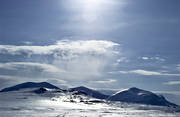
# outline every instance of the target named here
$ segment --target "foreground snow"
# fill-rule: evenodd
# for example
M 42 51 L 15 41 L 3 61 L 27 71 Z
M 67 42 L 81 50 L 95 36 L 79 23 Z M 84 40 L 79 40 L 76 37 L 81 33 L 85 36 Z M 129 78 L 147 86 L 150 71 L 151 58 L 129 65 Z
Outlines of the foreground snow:
M 40 95 L 32 93 L 22 92 L 7 92 L 5 93 L 1 93 L 0 96 L 0 117 L 86 117 L 84 116 L 91 117 L 130 117 L 153 117 L 151 116 L 158 117 L 180 117 L 180 113 L 176 112 L 175 112 L 169 108 L 165 107 L 161 107 L 142 105 L 133 104 L 121 103 L 103 103 L 103 101 L 98 103 L 93 103 L 95 99 L 84 96 L 75 96 L 75 97 L 69 94 L 60 93 L 52 94 L 48 94 L 48 93 Z

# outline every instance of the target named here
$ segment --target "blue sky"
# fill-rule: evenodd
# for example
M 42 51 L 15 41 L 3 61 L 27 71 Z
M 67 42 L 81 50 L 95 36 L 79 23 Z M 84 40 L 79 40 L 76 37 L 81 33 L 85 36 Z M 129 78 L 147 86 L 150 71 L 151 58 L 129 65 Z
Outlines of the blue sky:
M 31 0 L 27 1 L 23 0 L 1 0 L 0 3 L 0 88 L 28 81 L 47 81 L 58 85 L 62 87 L 69 87 L 81 85 L 97 88 L 107 88 L 120 89 L 132 87 L 137 87 L 149 90 L 167 92 L 171 92 L 180 93 L 180 56 L 179 52 L 180 48 L 179 44 L 180 42 L 180 17 L 179 13 L 180 9 L 180 0 L 91 0 Z

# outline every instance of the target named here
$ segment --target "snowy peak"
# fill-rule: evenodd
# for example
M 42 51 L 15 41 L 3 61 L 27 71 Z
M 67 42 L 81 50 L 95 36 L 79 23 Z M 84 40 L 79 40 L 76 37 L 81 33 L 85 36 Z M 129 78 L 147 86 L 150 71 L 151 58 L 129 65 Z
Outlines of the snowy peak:
M 49 94 L 55 94 L 64 93 L 65 95 L 68 94 L 72 94 L 72 96 L 79 97 L 92 97 L 97 99 L 101 99 L 109 101 L 117 101 L 131 103 L 135 103 L 152 105 L 163 106 L 178 106 L 168 101 L 162 96 L 160 96 L 149 91 L 144 90 L 133 87 L 127 90 L 126 90 L 119 92 L 116 93 L 110 96 L 108 95 L 103 94 L 93 89 L 88 88 L 83 86 L 72 88 L 71 88 L 68 90 L 63 90 L 49 83 L 45 82 L 41 82 L 37 83 L 33 82 L 26 82 L 21 84 L 20 84 L 10 87 L 3 89 L 0 92 L 18 91 L 31 90 L 30 92 L 38 94 L 44 94 L 42 93 Z M 35 87 L 35 91 L 34 89 Z
M 147 104 L 151 105 L 166 106 L 177 106 L 174 104 L 169 102 L 162 96 L 157 95 L 149 91 L 144 91 L 146 90 L 139 89 L 135 87 L 129 89 L 128 90 L 122 91 L 113 95 L 108 98 L 108 100 L 112 101 L 116 101 L 127 102 L 134 103 Z
M 127 90 L 135 92 L 146 91 L 135 87 L 133 87 Z
M 59 88 L 47 82 L 41 82 L 37 83 L 33 82 L 26 82 L 21 84 L 20 84 L 10 87 L 2 89 L 0 92 L 16 91 L 19 90 L 29 88 L 43 88 L 41 87 L 52 89 L 59 89 Z
M 88 87 L 81 86 L 79 87 L 77 87 L 69 89 L 70 92 L 78 91 L 83 92 L 92 97 L 99 99 L 105 99 L 109 97 L 108 95 L 105 95 L 95 90 L 87 88 Z
M 147 91 L 134 87 L 133 87 L 128 90 L 126 91 L 135 95 L 141 96 L 140 95 L 142 95 L 142 96 L 149 95 L 153 95 L 153 93 L 149 91 Z

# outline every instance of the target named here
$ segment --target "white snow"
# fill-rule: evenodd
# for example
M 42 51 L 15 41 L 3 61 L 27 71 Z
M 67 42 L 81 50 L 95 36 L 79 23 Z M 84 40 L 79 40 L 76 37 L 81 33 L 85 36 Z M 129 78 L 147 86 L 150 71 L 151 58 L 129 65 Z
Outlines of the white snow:
M 132 104 L 122 103 L 90 103 L 87 104 L 80 101 L 82 97 L 84 101 L 93 100 L 95 99 L 87 97 L 86 96 L 82 96 L 74 98 L 71 94 L 58 93 L 54 95 L 52 95 L 48 94 L 48 96 L 45 94 L 39 95 L 31 93 L 19 92 L 7 92 L 5 93 L 0 93 L 0 117 L 179 117 L 180 113 L 172 112 L 167 112 L 167 108 L 166 110 L 165 107 L 159 107 L 143 105 Z M 71 103 L 70 100 L 74 100 Z

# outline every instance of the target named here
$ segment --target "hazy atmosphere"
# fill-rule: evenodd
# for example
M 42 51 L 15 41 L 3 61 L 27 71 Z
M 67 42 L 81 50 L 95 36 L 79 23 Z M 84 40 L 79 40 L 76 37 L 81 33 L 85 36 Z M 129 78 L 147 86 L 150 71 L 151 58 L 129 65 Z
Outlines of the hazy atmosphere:
M 136 87 L 160 93 L 164 93 L 170 95 L 180 96 L 180 20 L 180 0 L 90 0 L 0 0 L 0 89 L 20 83 L 27 82 L 41 82 L 46 81 L 62 88 L 66 88 L 78 86 L 85 86 L 97 89 L 108 89 L 119 90 L 132 87 Z M 174 99 L 173 101 L 180 104 L 180 100 Z

